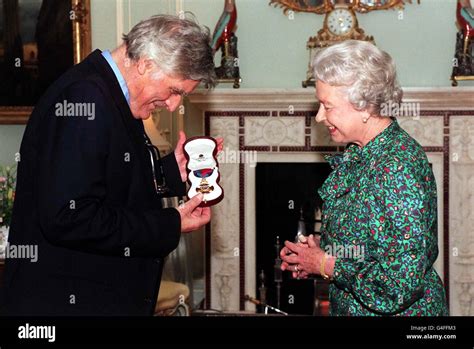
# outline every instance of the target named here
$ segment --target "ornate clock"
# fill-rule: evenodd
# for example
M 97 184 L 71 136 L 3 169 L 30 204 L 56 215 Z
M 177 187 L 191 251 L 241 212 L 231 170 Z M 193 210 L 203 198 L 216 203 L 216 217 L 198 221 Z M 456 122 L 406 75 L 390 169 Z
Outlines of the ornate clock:
M 316 36 L 310 37 L 307 43 L 307 48 L 309 51 L 309 62 L 308 66 L 307 79 L 302 82 L 303 87 L 314 86 L 310 64 L 317 51 L 323 48 L 344 40 L 362 40 L 369 41 L 374 43 L 374 38 L 365 34 L 364 30 L 359 27 L 356 12 L 365 13 L 376 10 L 403 8 L 406 1 L 412 4 L 412 0 L 270 0 L 270 5 L 280 6 L 284 8 L 284 13 L 287 15 L 289 11 L 308 12 L 325 15 L 323 28 L 318 31 Z
M 328 13 L 325 19 L 324 23 L 324 27 L 328 30 L 331 35 L 344 37 L 343 36 L 351 35 L 357 24 L 357 20 L 355 15 L 350 9 L 344 8 L 337 8 L 332 11 Z

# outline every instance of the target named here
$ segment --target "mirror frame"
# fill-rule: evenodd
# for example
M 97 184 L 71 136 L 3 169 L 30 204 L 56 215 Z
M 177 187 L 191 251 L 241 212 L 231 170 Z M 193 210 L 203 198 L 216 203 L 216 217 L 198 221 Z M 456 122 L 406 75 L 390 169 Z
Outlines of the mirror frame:
M 71 0 L 71 8 L 74 13 L 74 19 L 71 20 L 72 24 L 73 57 L 73 64 L 76 64 L 83 60 L 91 51 L 91 27 L 90 4 L 90 0 Z M 0 106 L 0 124 L 26 124 L 33 109 L 33 106 Z
M 310 12 L 318 14 L 326 14 L 332 10 L 337 6 L 330 0 L 323 0 L 322 4 L 318 6 L 312 6 L 304 7 L 299 4 L 300 0 L 270 0 L 269 5 L 273 5 L 276 7 L 283 7 L 285 15 L 291 10 L 299 12 Z M 403 8 L 405 2 L 412 3 L 412 0 L 387 0 L 386 4 L 379 6 L 369 6 L 362 3 L 362 0 L 352 0 L 351 4 L 347 4 L 348 8 L 352 9 L 358 12 L 364 13 L 377 10 L 382 10 L 394 8 Z
M 282 7 L 285 15 L 287 15 L 289 11 L 306 12 L 310 12 L 318 14 L 325 14 L 332 10 L 335 7 L 332 5 L 330 0 L 323 0 L 323 3 L 319 6 L 307 7 L 303 7 L 298 4 L 298 0 L 270 0 L 269 5 L 273 5 L 276 7 Z
M 396 8 L 400 9 L 404 7 L 405 3 L 405 1 L 411 4 L 411 0 L 387 0 L 387 2 L 385 5 L 375 6 L 368 6 L 361 2 L 363 0 L 354 0 L 354 5 L 351 7 L 355 10 L 359 12 L 364 13 L 377 10 L 385 10 L 389 9 Z

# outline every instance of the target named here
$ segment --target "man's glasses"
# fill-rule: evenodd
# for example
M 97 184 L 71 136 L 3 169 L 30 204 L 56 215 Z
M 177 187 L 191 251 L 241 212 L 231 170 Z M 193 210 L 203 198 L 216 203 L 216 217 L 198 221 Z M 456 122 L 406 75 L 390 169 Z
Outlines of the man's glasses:
M 154 184 L 157 195 L 163 196 L 169 192 L 169 188 L 167 187 L 165 178 L 163 165 L 159 149 L 154 145 L 151 142 L 147 135 L 144 134 L 145 144 L 149 153 L 152 169 Z M 160 181 L 157 177 L 157 168 L 159 171 Z M 158 166 L 155 165 L 158 164 Z

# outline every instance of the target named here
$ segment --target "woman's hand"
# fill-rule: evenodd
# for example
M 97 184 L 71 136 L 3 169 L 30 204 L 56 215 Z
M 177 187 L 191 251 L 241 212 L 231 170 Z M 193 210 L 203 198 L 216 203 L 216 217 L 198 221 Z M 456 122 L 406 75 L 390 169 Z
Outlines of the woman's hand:
M 308 236 L 307 237 L 302 235 L 305 238 L 303 239 L 300 238 L 298 243 L 295 245 L 303 247 L 308 247 L 308 242 L 309 240 L 313 240 L 315 245 L 319 247 L 320 245 L 320 235 L 314 235 L 312 234 Z M 288 255 L 292 253 L 287 247 L 283 247 L 280 252 L 280 256 L 282 260 L 283 260 L 283 257 Z M 284 260 L 281 265 L 281 269 L 284 271 L 290 268 L 290 265 L 286 262 Z M 296 277 L 296 273 L 294 271 L 292 276 Z
M 320 247 L 320 238 L 310 235 L 307 239 L 305 243 L 300 242 L 295 244 L 288 241 L 285 242 L 285 247 L 282 248 L 280 255 L 283 261 L 280 269 L 285 270 L 292 271 L 293 277 L 300 278 L 306 278 L 311 274 L 320 274 L 321 261 L 325 252 Z
M 295 266 L 289 264 L 284 260 L 286 256 L 293 254 L 290 249 L 285 246 L 285 247 L 282 248 L 280 252 L 280 256 L 283 261 L 280 267 L 282 271 L 289 270 L 287 271 L 292 271 L 292 277 L 295 278 L 302 279 L 308 278 L 309 274 L 295 270 Z M 297 245 L 303 247 L 308 247 L 308 239 L 304 242 L 298 242 Z

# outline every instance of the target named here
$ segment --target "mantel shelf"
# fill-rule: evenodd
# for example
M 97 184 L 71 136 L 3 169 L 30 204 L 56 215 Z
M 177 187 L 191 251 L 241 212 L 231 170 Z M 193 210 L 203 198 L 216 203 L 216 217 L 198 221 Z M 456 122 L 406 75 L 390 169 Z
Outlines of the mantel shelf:
M 315 98 L 315 92 L 314 88 L 302 89 L 216 89 L 209 92 L 205 90 L 197 90 L 188 97 L 190 103 L 202 110 L 233 110 L 240 109 L 244 110 L 275 109 L 288 109 L 291 105 L 296 110 L 306 110 L 317 109 L 317 102 Z M 461 110 L 467 110 L 474 109 L 474 87 L 454 87 L 432 88 L 415 88 L 404 88 L 404 102 L 410 102 L 421 103 L 421 110 L 438 109 Z

